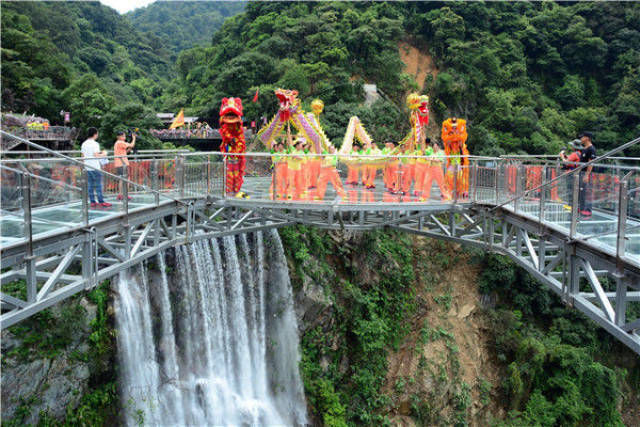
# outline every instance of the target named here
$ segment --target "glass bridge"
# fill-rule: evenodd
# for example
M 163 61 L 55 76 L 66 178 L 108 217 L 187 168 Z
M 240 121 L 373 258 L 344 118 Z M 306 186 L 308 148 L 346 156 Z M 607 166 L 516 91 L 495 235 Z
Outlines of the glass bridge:
M 227 161 L 221 153 L 157 152 L 131 156 L 125 183 L 114 174 L 113 162 L 104 165 L 103 184 L 105 200 L 113 204 L 110 208 L 92 207 L 88 204 L 85 169 L 78 160 L 54 157 L 12 158 L 8 151 L 0 163 L 1 212 L 0 217 L 0 250 L 67 230 L 86 227 L 165 204 L 185 202 L 200 198 L 209 198 L 252 206 L 304 207 L 317 210 L 358 208 L 377 211 L 400 207 L 415 209 L 429 207 L 445 209 L 449 206 L 479 205 L 492 209 L 498 206 L 565 233 L 568 238 L 582 240 L 607 253 L 623 257 L 633 264 L 640 267 L 640 167 L 611 164 L 594 165 L 586 199 L 592 206 L 592 215 L 586 218 L 577 211 L 579 174 L 571 174 L 557 161 L 535 158 L 526 159 L 470 157 L 469 165 L 454 170 L 448 183 L 446 166 L 429 158 L 402 156 L 390 158 L 360 156 L 356 159 L 338 156 L 330 171 L 319 166 L 325 156 L 305 155 L 303 161 L 303 189 L 299 192 L 290 176 L 278 176 L 282 169 L 273 167 L 273 157 L 264 153 L 246 153 L 246 173 L 242 189 L 248 198 L 238 199 L 224 191 L 224 180 Z M 419 181 L 426 185 L 425 174 L 445 176 L 442 192 L 435 179 L 429 183 L 429 190 L 420 187 Z M 467 187 L 460 187 L 458 180 L 469 183 Z M 368 187 L 362 184 L 365 173 Z M 283 155 L 278 160 L 282 161 L 291 155 Z M 327 182 L 326 189 L 322 189 L 322 181 Z M 422 176 L 415 165 L 423 170 Z M 334 184 L 327 176 L 330 172 Z

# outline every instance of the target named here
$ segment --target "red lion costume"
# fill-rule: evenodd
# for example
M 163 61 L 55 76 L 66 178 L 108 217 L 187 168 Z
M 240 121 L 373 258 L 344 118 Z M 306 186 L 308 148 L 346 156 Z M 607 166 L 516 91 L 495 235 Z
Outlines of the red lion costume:
M 246 150 L 246 145 L 242 122 L 242 104 L 240 98 L 223 98 L 220 110 L 220 133 L 222 140 L 221 151 L 225 153 L 244 153 Z M 226 188 L 226 192 L 240 197 L 245 197 L 241 190 L 246 164 L 246 160 L 245 156 L 232 156 L 226 156 L 227 165 Z

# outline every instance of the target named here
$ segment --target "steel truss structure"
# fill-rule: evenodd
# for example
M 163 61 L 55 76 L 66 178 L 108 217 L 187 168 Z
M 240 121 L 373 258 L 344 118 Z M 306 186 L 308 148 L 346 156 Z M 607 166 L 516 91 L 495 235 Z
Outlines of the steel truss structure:
M 627 303 L 640 301 L 640 267 L 606 253 L 582 240 L 571 240 L 565 234 L 504 207 L 497 210 L 478 204 L 407 206 L 324 205 L 297 203 L 260 203 L 237 199 L 209 199 L 192 199 L 184 203 L 168 202 L 84 228 L 66 231 L 56 236 L 30 241 L 2 253 L 3 268 L 11 268 L 0 276 L 3 285 L 21 278 L 27 283 L 27 294 L 24 300 L 2 293 L 2 328 L 7 327 L 79 292 L 91 288 L 167 248 L 198 240 L 300 224 L 328 229 L 367 230 L 386 228 L 461 243 L 508 256 L 566 302 L 582 312 L 640 355 L 640 319 L 625 319 Z M 608 285 L 615 284 L 615 289 L 606 289 L 602 282 L 606 277 Z M 74 266 L 73 261 L 80 261 L 81 270 Z
M 188 204 L 171 202 L 161 204 L 132 214 L 128 214 L 86 227 L 65 231 L 55 236 L 31 240 L 2 252 L 2 269 L 10 269 L 0 275 L 2 285 L 21 279 L 26 282 L 26 298 L 22 299 L 0 292 L 3 313 L 0 319 L 2 328 L 10 326 L 84 290 L 91 289 L 101 282 L 168 248 L 197 240 L 275 228 L 294 224 L 294 222 L 266 216 L 257 210 L 248 212 L 220 203 L 212 203 L 205 200 L 191 200 Z

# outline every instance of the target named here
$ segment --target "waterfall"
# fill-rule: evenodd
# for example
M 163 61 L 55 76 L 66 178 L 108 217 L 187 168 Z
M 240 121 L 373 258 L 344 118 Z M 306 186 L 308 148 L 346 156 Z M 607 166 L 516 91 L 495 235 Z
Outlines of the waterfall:
M 160 253 L 152 266 L 150 261 L 120 275 L 117 285 L 116 311 L 122 399 L 126 425 L 239 425 L 246 426 L 283 425 L 290 426 L 305 425 L 307 421 L 304 393 L 298 367 L 299 359 L 297 326 L 287 265 L 280 239 L 276 231 L 199 241 L 174 248 L 176 253 Z M 165 263 L 165 256 L 172 256 L 174 261 Z

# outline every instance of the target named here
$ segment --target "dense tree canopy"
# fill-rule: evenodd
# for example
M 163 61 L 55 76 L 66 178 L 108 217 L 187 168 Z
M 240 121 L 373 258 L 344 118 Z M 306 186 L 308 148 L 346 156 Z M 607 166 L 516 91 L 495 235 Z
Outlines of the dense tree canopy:
M 580 130 L 594 130 L 598 148 L 612 148 L 640 134 L 640 5 L 636 3 L 355 3 L 255 2 L 244 4 L 186 2 L 182 4 L 160 2 L 123 16 L 97 3 L 6 3 L 2 4 L 3 108 L 32 112 L 55 119 L 57 111 L 90 102 L 91 110 L 72 115 L 81 125 L 98 120 L 93 117 L 119 103 L 140 103 L 152 108 L 172 111 L 184 107 L 189 112 L 214 121 L 221 97 L 231 95 L 243 97 L 250 120 L 273 114 L 276 106 L 271 91 L 279 85 L 298 89 L 305 107 L 314 96 L 325 100 L 326 112 L 323 121 L 331 138 L 338 143 L 344 131 L 345 115 L 358 113 L 377 141 L 399 140 L 407 129 L 404 99 L 407 93 L 420 87 L 431 96 L 432 118 L 437 123 L 450 114 L 468 118 L 471 152 L 486 154 L 517 152 L 554 153 Z M 405 40 L 431 56 L 438 70 L 421 82 L 404 72 L 397 45 Z M 362 105 L 364 82 L 376 84 L 384 97 L 373 106 Z M 90 89 L 84 102 L 68 88 L 87 80 L 91 74 L 101 82 Z M 259 102 L 250 106 L 250 99 L 260 87 Z M 99 92 L 108 95 L 99 107 Z M 436 137 L 436 125 L 429 131 Z
M 376 140 L 399 139 L 405 130 L 403 121 L 390 121 L 391 111 L 404 111 L 404 97 L 409 90 L 425 84 L 424 91 L 430 95 L 435 120 L 440 121 L 448 115 L 465 116 L 470 124 L 470 146 L 473 152 L 487 154 L 522 152 L 537 154 L 557 152 L 564 143 L 582 130 L 595 131 L 597 146 L 611 148 L 637 136 L 640 131 L 638 87 L 640 68 L 639 4 L 477 3 L 411 3 L 407 4 L 313 3 L 250 3 L 244 13 L 227 20 L 210 45 L 183 51 L 178 58 L 179 83 L 170 88 L 176 98 L 185 101 L 199 114 L 214 115 L 220 97 L 231 94 L 241 95 L 247 102 L 257 87 L 285 86 L 297 88 L 306 102 L 317 95 L 325 100 L 328 135 L 335 140 L 342 134 L 346 120 L 339 115 L 356 113 L 372 117 L 366 122 Z M 416 82 L 403 72 L 397 45 L 399 40 L 408 40 L 432 55 L 440 71 L 435 79 L 431 75 L 426 82 Z M 362 107 L 361 82 L 375 83 L 387 97 L 378 106 Z M 255 115 L 271 115 L 273 111 L 258 105 Z M 395 129 L 379 133 L 385 123 L 395 123 Z M 387 112 L 389 117 L 373 114 L 374 110 Z
M 167 48 L 174 54 L 197 45 L 209 45 L 213 35 L 222 25 L 225 18 L 241 11 L 245 6 L 245 2 L 174 1 L 164 1 L 153 3 L 145 7 L 137 9 L 127 14 L 134 27 Z

